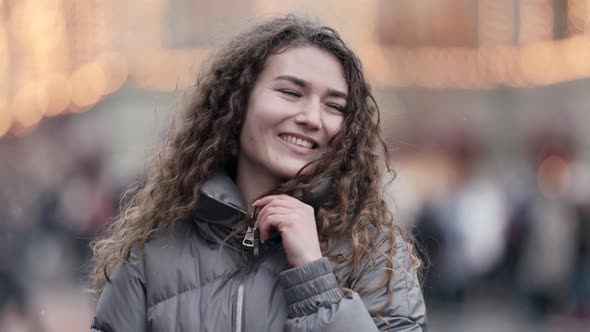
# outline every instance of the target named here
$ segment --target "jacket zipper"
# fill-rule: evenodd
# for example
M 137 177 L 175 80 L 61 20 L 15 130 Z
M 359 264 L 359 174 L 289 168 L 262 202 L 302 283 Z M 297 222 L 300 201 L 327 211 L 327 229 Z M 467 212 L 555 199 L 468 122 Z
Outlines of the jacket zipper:
M 244 297 L 243 299 L 244 287 L 244 283 L 247 275 L 244 275 L 240 281 L 238 288 L 237 295 L 236 303 L 235 320 L 235 332 L 242 332 L 242 325 L 243 307 Z
M 235 311 L 234 332 L 242 332 L 242 327 L 243 323 L 242 319 L 243 315 L 244 297 L 244 290 L 245 282 L 252 269 L 254 257 L 258 257 L 259 251 L 259 234 L 255 224 L 258 211 L 258 209 L 254 209 L 251 220 L 254 224 L 254 228 L 249 226 L 243 240 L 242 245 L 247 248 L 253 248 L 251 253 L 248 249 L 248 267 L 240 280 L 237 291 Z
M 254 264 L 254 258 L 258 256 L 258 254 L 248 250 L 248 266 L 244 274 L 241 278 L 238 286 L 235 307 L 236 308 L 235 313 L 235 319 L 234 323 L 235 327 L 234 332 L 242 332 L 243 320 L 244 294 L 245 282 L 247 278 L 251 272 Z

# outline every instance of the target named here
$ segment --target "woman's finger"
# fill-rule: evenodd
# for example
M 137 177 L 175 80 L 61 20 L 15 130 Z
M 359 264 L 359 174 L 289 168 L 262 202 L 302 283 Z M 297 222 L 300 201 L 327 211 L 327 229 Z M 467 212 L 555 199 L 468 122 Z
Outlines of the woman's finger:
M 260 210 L 256 218 L 256 224 L 258 229 L 259 227 L 259 223 L 263 220 L 269 215 L 276 214 L 285 214 L 290 213 L 291 209 L 279 206 L 272 206 L 268 205 L 266 206 Z
M 258 218 L 256 218 L 256 227 L 260 233 L 260 238 L 265 241 L 269 238 L 269 234 L 273 227 L 276 227 L 281 220 L 285 220 L 293 213 L 292 209 L 282 207 L 266 206 L 258 214 Z
M 264 241 L 268 240 L 270 236 L 270 232 L 274 229 L 277 229 L 280 233 L 282 223 L 287 221 L 288 215 L 286 214 L 274 214 L 267 216 L 261 220 L 258 230 L 259 230 L 261 239 Z

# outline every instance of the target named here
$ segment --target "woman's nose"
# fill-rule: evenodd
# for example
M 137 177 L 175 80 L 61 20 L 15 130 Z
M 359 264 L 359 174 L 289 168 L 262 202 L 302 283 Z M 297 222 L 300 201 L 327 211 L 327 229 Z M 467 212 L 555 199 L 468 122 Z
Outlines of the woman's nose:
M 302 104 L 302 108 L 301 109 L 295 118 L 295 121 L 300 124 L 304 125 L 312 129 L 322 129 L 321 112 L 321 102 L 318 100 L 310 100 L 307 102 Z

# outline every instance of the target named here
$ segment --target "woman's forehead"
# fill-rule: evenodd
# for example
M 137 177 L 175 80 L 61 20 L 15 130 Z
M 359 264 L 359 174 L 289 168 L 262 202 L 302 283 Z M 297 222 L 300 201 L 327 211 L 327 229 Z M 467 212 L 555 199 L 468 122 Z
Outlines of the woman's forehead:
M 269 57 L 260 78 L 262 80 L 272 80 L 282 77 L 293 77 L 303 81 L 309 84 L 340 91 L 344 93 L 348 92 L 348 85 L 344 73 L 343 66 L 337 57 L 328 51 L 312 46 L 302 46 L 289 48 L 282 52 L 273 55 Z

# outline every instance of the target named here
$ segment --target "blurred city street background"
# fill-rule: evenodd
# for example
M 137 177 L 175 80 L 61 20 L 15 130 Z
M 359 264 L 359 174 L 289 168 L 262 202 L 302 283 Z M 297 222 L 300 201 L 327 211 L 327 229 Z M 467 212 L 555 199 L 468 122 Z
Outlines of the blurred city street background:
M 175 109 L 183 106 L 183 91 L 195 81 L 202 60 L 224 41 L 256 22 L 290 12 L 310 16 L 338 29 L 361 58 L 381 109 L 382 129 L 397 176 L 389 189 L 396 219 L 412 230 L 428 263 L 422 275 L 431 331 L 590 331 L 590 0 L 281 0 L 0 0 L 0 331 L 88 331 L 96 300 L 86 290 L 90 254 L 89 242 L 108 224 L 126 187 L 144 172 L 147 159 L 161 140 Z

